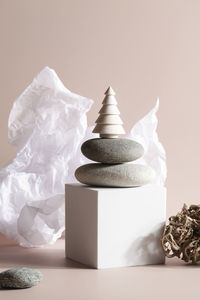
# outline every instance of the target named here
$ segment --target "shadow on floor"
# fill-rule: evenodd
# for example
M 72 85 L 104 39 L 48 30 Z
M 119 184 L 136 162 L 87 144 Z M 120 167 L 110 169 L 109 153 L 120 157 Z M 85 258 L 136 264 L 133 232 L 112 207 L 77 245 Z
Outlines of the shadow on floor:
M 11 244 L 8 240 L 8 244 L 4 243 L 0 244 L 0 268 L 21 267 L 21 266 L 28 267 L 42 268 L 55 269 L 69 268 L 78 269 L 90 269 L 86 266 L 71 260 L 65 258 L 65 251 L 64 240 L 60 239 L 55 245 L 41 248 L 25 248 L 15 245 L 17 244 Z
M 172 258 L 166 258 L 162 249 L 160 239 L 162 235 L 163 229 L 162 223 L 159 227 L 154 229 L 153 233 L 143 237 L 138 238 L 134 241 L 129 249 L 126 254 L 126 259 L 129 265 L 137 265 L 138 261 L 143 264 L 137 267 L 153 268 L 160 269 L 164 267 L 166 269 L 174 269 L 186 267 L 186 269 L 193 268 L 199 269 L 200 263 L 195 264 L 187 263 L 176 257 Z

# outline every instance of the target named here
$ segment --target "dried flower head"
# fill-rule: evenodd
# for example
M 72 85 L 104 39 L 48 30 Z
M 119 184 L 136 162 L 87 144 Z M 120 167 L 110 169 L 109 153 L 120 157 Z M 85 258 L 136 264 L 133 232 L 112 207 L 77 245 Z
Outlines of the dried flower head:
M 200 205 L 191 205 L 188 209 L 185 203 L 181 211 L 175 216 L 169 217 L 169 225 L 165 226 L 163 234 L 161 241 L 162 247 L 166 256 L 170 258 L 176 256 L 186 262 L 191 262 L 195 263 L 200 261 Z

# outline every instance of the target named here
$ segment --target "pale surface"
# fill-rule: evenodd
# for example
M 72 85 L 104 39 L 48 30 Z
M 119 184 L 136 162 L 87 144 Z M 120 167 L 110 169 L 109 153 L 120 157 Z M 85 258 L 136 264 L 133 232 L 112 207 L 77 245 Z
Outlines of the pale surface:
M 199 298 L 199 284 L 200 270 L 198 266 L 187 265 L 175 259 L 168 261 L 166 265 L 132 267 L 115 269 L 99 270 L 90 269 L 84 266 L 71 261 L 64 258 L 64 240 L 58 240 L 55 245 L 42 248 L 27 249 L 16 246 L 12 243 L 7 241 L 3 238 L 0 238 L 0 271 L 13 267 L 22 266 L 37 268 L 43 273 L 44 277 L 43 281 L 36 287 L 24 290 L 0 290 L 0 299 L 7 300 L 19 300 L 23 299 L 30 300 L 40 299 L 49 300 L 56 300 L 54 299 L 64 300 L 131 300 L 135 299 L 140 300 L 161 300 L 166 300 L 178 298 L 184 300 Z
M 67 184 L 65 197 L 66 205 L 66 230 L 67 234 L 66 245 L 66 255 L 70 258 L 98 269 L 116 267 L 164 263 L 164 256 L 161 246 L 160 239 L 166 219 L 166 191 L 165 187 L 158 186 L 153 184 L 135 188 L 108 188 L 91 186 L 87 186 L 79 184 Z

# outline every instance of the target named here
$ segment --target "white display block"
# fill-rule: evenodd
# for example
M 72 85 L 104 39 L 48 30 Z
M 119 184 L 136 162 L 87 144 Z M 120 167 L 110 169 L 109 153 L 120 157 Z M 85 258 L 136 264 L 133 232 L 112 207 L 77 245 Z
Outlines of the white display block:
M 160 241 L 161 236 L 166 217 L 166 191 L 165 187 L 154 185 L 147 185 L 142 187 L 130 188 L 109 188 L 91 187 L 79 184 L 66 184 L 66 257 L 98 269 L 105 268 L 151 264 L 163 264 L 165 260 Z

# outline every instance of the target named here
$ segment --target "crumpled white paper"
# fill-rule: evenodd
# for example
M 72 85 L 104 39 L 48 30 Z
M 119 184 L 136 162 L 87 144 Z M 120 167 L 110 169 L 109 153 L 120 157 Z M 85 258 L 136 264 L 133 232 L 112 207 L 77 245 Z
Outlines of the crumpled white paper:
M 87 128 L 86 112 L 91 108 L 93 101 L 84 97 L 75 94 L 67 90 L 54 71 L 46 66 L 36 77 L 30 85 L 15 102 L 9 116 L 8 131 L 9 142 L 18 147 L 17 154 L 11 164 L 0 170 L 0 231 L 9 238 L 13 238 L 22 246 L 28 247 L 52 244 L 63 234 L 65 221 L 64 210 L 64 187 L 65 183 L 75 182 L 74 172 L 77 167 L 89 161 L 81 154 L 80 147 L 83 141 L 98 136 L 92 133 L 92 127 Z M 136 140 L 144 146 L 145 154 L 140 163 L 151 165 L 155 169 L 157 176 L 156 183 L 164 185 L 166 177 L 166 166 L 164 149 L 158 140 L 156 131 L 157 123 L 156 113 L 159 105 L 158 101 L 154 109 L 134 126 L 128 137 Z
M 155 170 L 156 174 L 156 178 L 155 183 L 159 185 L 164 185 L 167 175 L 166 158 L 166 154 L 163 145 L 159 142 L 158 135 L 156 131 L 158 123 L 158 120 L 156 114 L 159 108 L 159 99 L 158 99 L 154 108 L 144 117 L 135 124 L 128 135 L 126 137 L 134 140 L 142 144 L 144 148 L 144 156 L 136 161 L 135 163 L 140 164 L 149 165 Z

